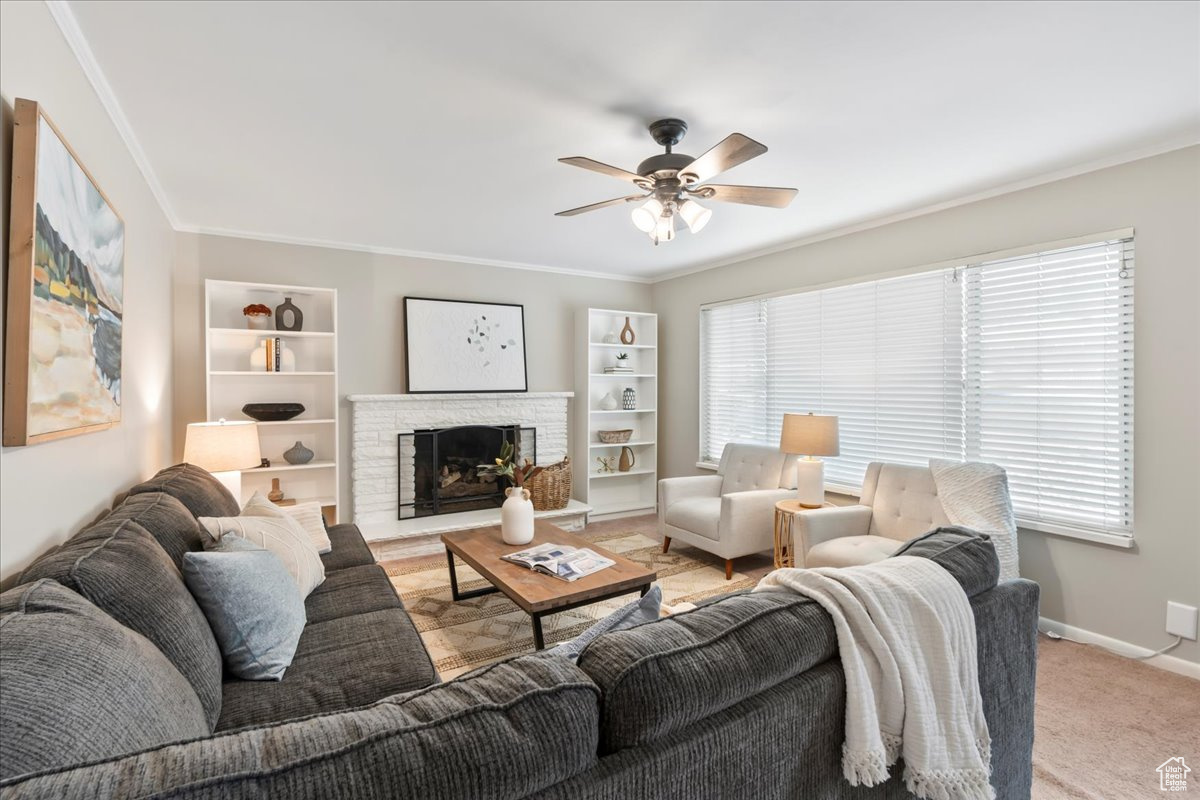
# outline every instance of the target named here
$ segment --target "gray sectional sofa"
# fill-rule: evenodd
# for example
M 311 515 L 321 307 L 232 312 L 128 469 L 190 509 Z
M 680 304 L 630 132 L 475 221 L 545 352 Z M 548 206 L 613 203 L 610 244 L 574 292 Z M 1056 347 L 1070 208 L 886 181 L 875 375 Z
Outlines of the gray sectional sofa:
M 870 789 L 852 788 L 842 779 L 840 763 L 845 689 L 832 624 L 817 604 L 783 594 L 733 594 L 667 619 L 600 636 L 575 664 L 548 651 L 517 657 L 441 684 L 408 615 L 355 527 L 333 526 L 326 581 L 307 600 L 308 621 L 293 664 L 281 682 L 247 682 L 223 676 L 217 645 L 178 573 L 183 553 L 201 547 L 196 517 L 237 514 L 237 504 L 211 476 L 192 466 L 176 465 L 134 488 L 112 513 L 34 563 L 0 599 L 0 797 L 332 798 L 622 798 L 908 798 L 900 778 Z M 1000 798 L 1029 797 L 1038 589 L 1026 580 L 996 584 L 997 566 L 990 542 L 962 531 L 941 530 L 908 544 L 903 552 L 933 558 L 955 575 L 970 596 L 977 624 L 981 688 L 993 743 L 993 783 Z

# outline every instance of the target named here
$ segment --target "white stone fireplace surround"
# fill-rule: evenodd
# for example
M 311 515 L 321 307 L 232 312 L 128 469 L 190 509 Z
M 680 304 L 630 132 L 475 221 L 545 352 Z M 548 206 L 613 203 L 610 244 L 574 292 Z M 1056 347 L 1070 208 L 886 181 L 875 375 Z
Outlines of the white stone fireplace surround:
M 398 435 L 417 430 L 472 425 L 515 425 L 535 429 L 538 463 L 553 464 L 568 455 L 569 422 L 568 403 L 574 392 L 531 392 L 527 393 L 489 393 L 348 395 L 352 410 L 351 478 L 354 520 L 367 540 L 381 540 L 421 535 L 469 527 L 498 524 L 499 511 L 473 511 L 403 520 L 399 519 L 399 490 L 400 472 Z M 581 527 L 589 508 L 573 500 L 566 510 L 542 514 L 557 517 L 556 522 L 564 527 Z

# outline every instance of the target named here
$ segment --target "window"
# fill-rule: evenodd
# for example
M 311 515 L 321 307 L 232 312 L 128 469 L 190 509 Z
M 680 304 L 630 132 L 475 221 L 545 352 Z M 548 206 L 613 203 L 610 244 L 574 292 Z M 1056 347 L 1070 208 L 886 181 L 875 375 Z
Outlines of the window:
M 832 488 L 857 491 L 870 460 L 923 464 L 931 457 L 992 461 L 1007 468 L 1016 513 L 1023 526 L 1064 533 L 1132 535 L 1133 243 L 1130 237 L 1032 254 L 923 271 L 887 279 L 708 306 L 701 310 L 701 462 L 717 463 L 725 443 L 735 441 L 777 442 L 783 413 L 811 411 L 840 417 L 841 456 L 826 460 L 826 478 Z

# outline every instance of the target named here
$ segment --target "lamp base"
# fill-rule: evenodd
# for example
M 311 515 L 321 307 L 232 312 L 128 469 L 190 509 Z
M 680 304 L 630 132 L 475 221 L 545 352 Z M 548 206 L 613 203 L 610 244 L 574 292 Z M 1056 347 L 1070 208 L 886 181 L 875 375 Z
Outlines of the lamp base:
M 824 504 L 824 468 L 823 461 L 816 459 L 797 459 L 796 465 L 797 501 L 802 508 L 821 508 Z
M 220 471 L 211 473 L 218 481 L 230 491 L 239 506 L 243 503 L 242 494 L 242 486 L 241 471 Z

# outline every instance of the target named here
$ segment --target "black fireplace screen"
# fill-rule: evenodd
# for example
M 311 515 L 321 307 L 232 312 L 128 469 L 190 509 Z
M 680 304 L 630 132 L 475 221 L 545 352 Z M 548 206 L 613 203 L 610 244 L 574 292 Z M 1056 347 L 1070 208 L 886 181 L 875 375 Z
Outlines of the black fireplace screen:
M 472 425 L 420 430 L 398 435 L 399 463 L 398 475 L 399 519 L 498 507 L 504 501 L 504 489 L 511 485 L 507 479 L 487 474 L 479 468 L 494 463 L 504 442 L 513 442 L 521 464 L 528 459 L 536 464 L 536 430 L 515 425 Z

